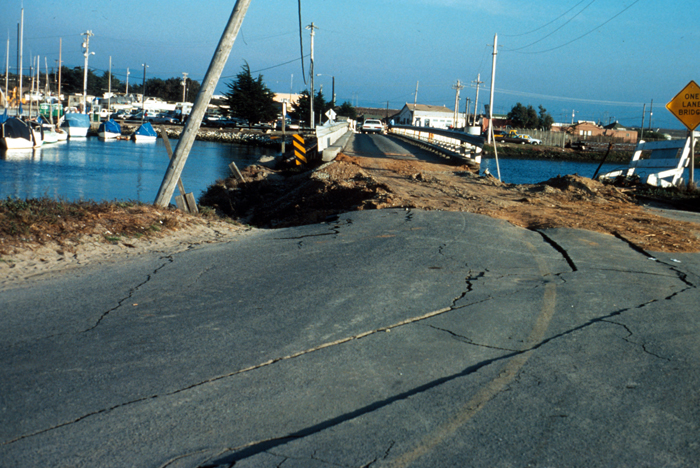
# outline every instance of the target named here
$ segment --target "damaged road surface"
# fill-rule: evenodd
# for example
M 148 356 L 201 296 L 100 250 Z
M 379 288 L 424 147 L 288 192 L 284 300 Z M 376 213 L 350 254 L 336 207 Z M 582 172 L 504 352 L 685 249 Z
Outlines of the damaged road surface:
M 7 286 L 1 291 L 0 460 L 1 466 L 292 467 L 696 466 L 700 461 L 700 293 L 700 255 L 651 253 L 621 237 L 573 229 L 522 229 L 502 220 L 471 213 L 387 209 L 346 213 L 329 222 L 271 231 L 252 230 L 232 242 L 198 247 L 174 255 L 154 254 L 118 264 L 98 265 Z

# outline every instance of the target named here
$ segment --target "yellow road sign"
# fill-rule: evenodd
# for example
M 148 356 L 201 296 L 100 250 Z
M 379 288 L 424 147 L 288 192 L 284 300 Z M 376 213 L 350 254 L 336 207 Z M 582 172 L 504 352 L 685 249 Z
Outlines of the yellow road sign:
M 677 118 L 692 132 L 700 123 L 700 87 L 692 80 L 684 89 L 673 98 L 670 102 L 666 104 L 666 108 Z

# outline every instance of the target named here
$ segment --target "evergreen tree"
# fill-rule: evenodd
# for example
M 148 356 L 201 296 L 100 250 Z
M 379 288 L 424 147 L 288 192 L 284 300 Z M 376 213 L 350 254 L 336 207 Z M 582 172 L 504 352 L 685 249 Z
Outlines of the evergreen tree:
M 553 118 L 546 110 L 541 104 L 539 107 L 539 128 L 546 131 L 550 130 L 554 122 Z
M 357 119 L 357 113 L 355 109 L 350 102 L 346 101 L 340 106 L 336 110 L 337 116 L 344 116 L 353 119 Z
M 225 94 L 227 103 L 229 106 L 229 114 L 232 116 L 245 119 L 252 124 L 260 122 L 269 122 L 275 120 L 278 114 L 278 109 L 274 102 L 274 93 L 264 84 L 262 75 L 258 75 L 258 79 L 254 79 L 251 73 L 249 65 L 246 62 L 241 71 L 233 82 L 228 83 L 229 92 Z
M 311 120 L 310 113 L 310 93 L 308 90 L 304 90 L 301 94 L 299 99 L 294 106 L 295 110 L 290 113 L 290 118 L 302 121 L 308 126 Z M 326 102 L 321 91 L 319 91 L 314 98 L 314 119 L 317 124 L 321 121 L 323 114 L 330 108 L 330 104 Z

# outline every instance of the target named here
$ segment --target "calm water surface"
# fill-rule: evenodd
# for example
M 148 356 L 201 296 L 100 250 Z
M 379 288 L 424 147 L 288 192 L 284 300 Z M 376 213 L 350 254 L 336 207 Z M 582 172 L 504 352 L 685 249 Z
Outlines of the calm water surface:
M 168 157 L 161 138 L 154 143 L 135 143 L 131 141 L 101 141 L 95 137 L 73 140 L 43 147 L 33 152 L 16 152 L 0 153 L 0 197 L 36 198 L 45 196 L 56 199 L 72 200 L 129 200 L 150 203 L 154 201 L 168 165 Z M 228 164 L 234 160 L 240 169 L 256 162 L 263 155 L 277 155 L 276 149 L 196 141 L 188 159 L 182 177 L 185 189 L 199 198 L 209 185 L 229 175 Z M 598 162 L 584 162 L 500 159 L 501 178 L 504 182 L 518 184 L 542 182 L 559 175 L 576 174 L 591 178 L 598 166 Z M 481 172 L 487 169 L 495 176 L 497 172 L 495 159 L 483 159 Z M 604 164 L 600 172 L 624 168 L 620 163 Z
M 36 198 L 46 196 L 51 198 L 72 201 L 83 199 L 100 201 L 109 200 L 153 202 L 165 174 L 169 162 L 163 140 L 159 139 L 154 143 L 136 143 L 132 141 L 101 141 L 97 138 L 91 137 L 44 146 L 34 151 L 0 153 L 0 197 Z M 204 190 L 215 181 L 229 176 L 228 164 L 234 160 L 240 169 L 256 162 L 261 156 L 277 154 L 274 149 L 260 148 L 249 146 L 195 141 L 181 178 L 186 190 L 199 198 Z M 178 141 L 172 142 L 173 149 Z

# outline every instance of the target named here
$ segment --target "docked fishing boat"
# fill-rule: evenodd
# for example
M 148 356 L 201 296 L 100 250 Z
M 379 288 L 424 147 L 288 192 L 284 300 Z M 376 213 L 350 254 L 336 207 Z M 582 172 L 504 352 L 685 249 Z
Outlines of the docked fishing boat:
M 155 142 L 157 138 L 157 134 L 150 122 L 145 122 L 139 126 L 132 136 L 132 139 L 136 142 Z
M 50 123 L 45 121 L 41 116 L 38 120 L 38 124 L 41 126 L 40 130 L 42 134 L 42 138 L 43 144 L 48 144 L 55 143 L 59 141 L 59 135 L 56 131 L 55 126 Z
M 67 132 L 69 138 L 78 137 L 86 137 L 90 126 L 89 115 L 78 113 L 65 113 L 64 120 L 60 127 Z
M 43 141 L 41 138 L 41 131 L 36 131 L 26 122 L 15 117 L 11 117 L 6 119 L 0 126 L 0 146 L 7 150 L 31 149 L 40 147 Z
M 121 134 L 121 128 L 119 124 L 115 121 L 110 119 L 105 121 L 100 124 L 98 131 L 98 137 L 103 140 L 109 140 L 116 139 L 120 138 Z

